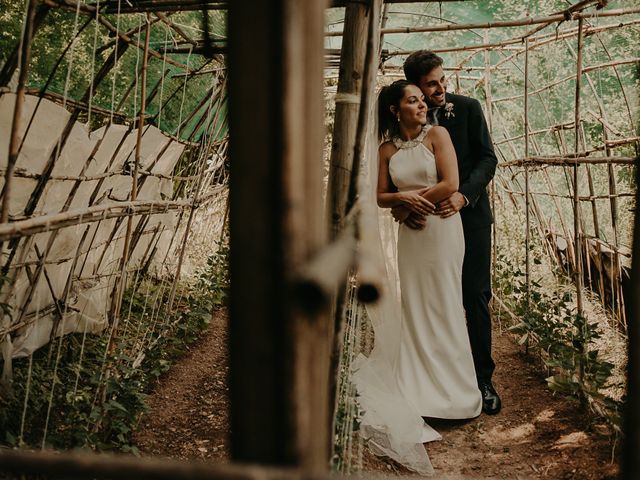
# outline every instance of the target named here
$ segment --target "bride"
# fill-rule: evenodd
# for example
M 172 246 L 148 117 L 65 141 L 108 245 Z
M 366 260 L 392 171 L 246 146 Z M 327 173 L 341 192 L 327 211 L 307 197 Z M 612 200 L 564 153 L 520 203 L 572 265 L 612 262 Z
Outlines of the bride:
M 391 345 L 374 326 L 376 347 L 368 359 L 359 359 L 355 379 L 363 414 L 361 428 L 375 454 L 388 456 L 423 474 L 434 473 L 422 443 L 439 439 L 439 434 L 425 424 L 422 417 L 446 419 L 465 419 L 479 416 L 482 406 L 482 398 L 477 384 L 462 302 L 461 274 L 465 247 L 460 214 L 443 218 L 432 214 L 436 204 L 458 190 L 458 174 L 455 150 L 447 131 L 442 127 L 427 125 L 427 109 L 422 92 L 418 87 L 404 80 L 399 80 L 381 90 L 378 100 L 378 130 L 380 139 L 385 141 L 379 147 L 379 166 L 377 188 L 377 203 L 380 208 L 391 208 L 402 205 L 419 214 L 401 219 L 397 243 L 397 259 L 400 284 L 401 315 L 396 327 L 399 331 L 397 345 Z M 395 319 L 383 319 L 387 324 Z

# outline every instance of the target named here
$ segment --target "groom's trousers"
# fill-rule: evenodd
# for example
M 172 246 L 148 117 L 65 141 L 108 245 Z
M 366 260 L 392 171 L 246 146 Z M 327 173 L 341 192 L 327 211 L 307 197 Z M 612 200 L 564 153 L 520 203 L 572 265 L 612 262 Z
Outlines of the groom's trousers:
M 491 319 L 489 309 L 489 302 L 491 298 L 491 225 L 470 229 L 464 228 L 465 246 L 462 279 L 463 301 L 466 315 L 466 320 L 476 373 L 478 382 L 490 381 L 495 367 L 491 354 Z

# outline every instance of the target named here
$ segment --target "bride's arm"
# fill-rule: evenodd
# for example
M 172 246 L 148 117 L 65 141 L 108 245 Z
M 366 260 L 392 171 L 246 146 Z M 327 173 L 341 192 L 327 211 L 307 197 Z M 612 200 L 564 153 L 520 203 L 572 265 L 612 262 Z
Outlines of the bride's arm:
M 384 208 L 390 208 L 402 205 L 406 206 L 411 211 L 424 215 L 428 214 L 432 206 L 430 202 L 422 196 L 426 189 L 416 190 L 403 192 L 399 192 L 393 183 L 389 173 L 389 160 L 396 150 L 390 142 L 386 142 L 379 147 L 379 167 L 377 193 L 377 202 L 379 207 Z
M 433 151 L 435 158 L 439 182 L 424 193 L 423 197 L 435 204 L 445 199 L 458 190 L 459 182 L 457 159 L 454 147 L 448 132 L 444 127 L 435 126 L 430 129 L 425 139 L 428 148 Z

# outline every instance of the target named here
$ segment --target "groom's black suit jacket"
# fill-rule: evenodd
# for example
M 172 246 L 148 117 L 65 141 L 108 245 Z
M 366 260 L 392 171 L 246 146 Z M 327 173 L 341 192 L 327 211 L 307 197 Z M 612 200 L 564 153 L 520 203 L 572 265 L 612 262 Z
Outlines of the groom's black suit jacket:
M 494 175 L 497 163 L 497 158 L 494 151 L 489 132 L 480 104 L 476 99 L 460 95 L 446 93 L 446 103 L 454 104 L 449 116 L 445 107 L 441 107 L 438 117 L 439 124 L 447 129 L 453 142 L 457 157 L 459 172 L 459 191 L 469 200 L 469 205 L 463 208 L 460 212 L 464 229 L 468 230 L 490 225 L 493 220 L 486 188 Z

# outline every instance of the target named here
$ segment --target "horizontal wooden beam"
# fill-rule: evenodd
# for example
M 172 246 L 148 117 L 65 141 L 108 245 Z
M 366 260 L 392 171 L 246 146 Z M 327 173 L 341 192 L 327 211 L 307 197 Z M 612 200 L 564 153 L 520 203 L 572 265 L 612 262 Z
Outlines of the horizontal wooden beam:
M 36 452 L 9 450 L 3 450 L 0 454 L 0 467 L 3 473 L 42 475 L 68 479 L 80 479 L 85 480 L 91 478 L 99 479 L 116 478 L 120 480 L 141 480 L 145 479 L 162 480 L 302 480 L 309 477 L 296 470 L 284 468 L 274 468 L 251 465 L 215 464 L 198 461 L 185 462 L 124 456 L 102 455 L 73 453 Z
M 132 3 L 114 0 L 100 3 L 103 13 L 120 13 L 159 12 L 175 11 L 212 10 L 226 10 L 228 6 L 227 1 L 213 0 L 137 0 Z M 96 7 L 97 3 L 90 5 Z
M 477 0 L 383 0 L 383 2 L 388 4 L 407 3 L 430 3 L 453 2 L 460 2 L 458 3 L 475 1 Z M 366 0 L 332 0 L 331 5 L 329 6 L 338 8 L 344 7 L 349 3 L 357 3 L 370 4 L 370 1 Z
M 640 7 L 610 10 L 590 13 L 575 13 L 567 15 L 563 13 L 545 16 L 535 17 L 526 17 L 521 19 L 504 21 L 474 23 L 421 26 L 386 28 L 381 30 L 381 34 L 401 34 L 452 31 L 475 29 L 487 29 L 511 27 L 545 24 L 575 20 L 582 18 L 588 18 L 618 16 L 640 12 Z M 342 31 L 326 32 L 325 36 L 342 36 Z
M 193 199 L 186 199 L 177 201 L 137 201 L 121 202 L 113 204 L 93 206 L 79 211 L 69 211 L 48 215 L 44 215 L 8 223 L 0 224 L 0 241 L 2 241 L 43 232 L 57 230 L 65 227 L 95 222 L 112 218 L 139 215 L 161 214 L 182 209 L 193 208 L 194 204 Z M 213 196 L 209 194 L 196 200 L 197 207 L 207 202 Z
M 635 157 L 573 157 L 551 156 L 547 157 L 543 156 L 537 156 L 514 160 L 512 161 L 499 163 L 498 167 L 502 168 L 506 167 L 538 164 L 545 165 L 560 165 L 564 166 L 586 164 L 621 164 L 630 165 L 635 162 Z

